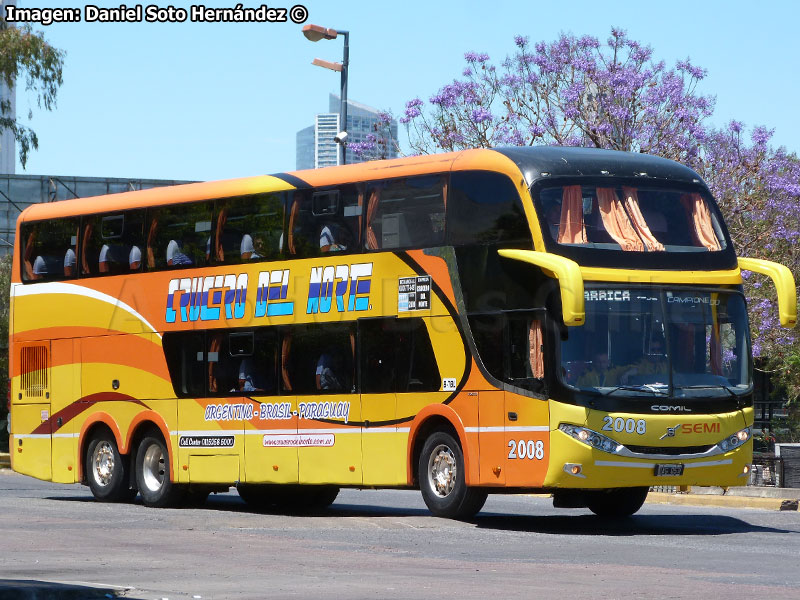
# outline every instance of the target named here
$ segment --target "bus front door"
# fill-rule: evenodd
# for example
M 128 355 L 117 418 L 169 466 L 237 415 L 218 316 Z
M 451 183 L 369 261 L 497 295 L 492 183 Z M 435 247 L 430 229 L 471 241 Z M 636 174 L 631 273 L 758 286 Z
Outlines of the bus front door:
M 542 485 L 547 469 L 549 454 L 549 434 L 547 402 L 505 391 L 505 421 L 506 485 L 516 487 L 538 487 Z

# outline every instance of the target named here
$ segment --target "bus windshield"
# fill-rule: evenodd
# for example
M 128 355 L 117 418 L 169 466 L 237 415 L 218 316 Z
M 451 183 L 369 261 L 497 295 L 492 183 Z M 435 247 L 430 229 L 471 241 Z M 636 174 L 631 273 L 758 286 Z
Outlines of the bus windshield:
M 546 237 L 557 245 L 605 250 L 652 252 L 715 252 L 725 249 L 726 243 L 713 202 L 699 192 L 689 192 L 668 187 L 616 186 L 609 183 L 602 185 L 566 185 L 542 189 L 537 199 L 538 208 L 545 224 L 543 228 Z
M 586 325 L 567 328 L 567 339 L 561 342 L 559 375 L 564 383 L 573 388 L 605 395 L 656 396 L 688 398 L 742 395 L 751 389 L 750 344 L 745 302 L 738 292 L 677 289 L 639 289 L 631 288 L 587 289 L 585 294 Z

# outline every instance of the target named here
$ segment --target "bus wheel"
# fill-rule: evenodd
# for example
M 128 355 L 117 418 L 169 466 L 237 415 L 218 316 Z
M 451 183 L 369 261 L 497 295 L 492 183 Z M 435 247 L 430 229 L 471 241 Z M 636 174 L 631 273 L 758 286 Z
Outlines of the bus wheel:
M 237 485 L 237 491 L 239 495 L 246 504 L 252 508 L 258 510 L 268 510 L 274 503 L 274 496 L 271 492 L 271 486 L 255 484 L 243 484 L 241 483 Z
M 128 464 L 127 457 L 123 457 L 119 452 L 113 435 L 107 431 L 94 436 L 87 449 L 85 465 L 85 471 L 89 486 L 95 498 L 102 501 L 111 502 L 124 502 L 131 501 L 136 495 L 136 490 L 129 487 Z
M 294 506 L 297 511 L 318 511 L 323 510 L 330 506 L 335 500 L 339 493 L 340 487 L 323 485 L 321 486 L 302 486 L 296 493 Z M 286 509 L 290 507 L 285 504 L 282 508 Z
M 601 517 L 627 517 L 632 515 L 638 511 L 644 503 L 649 491 L 649 487 L 638 487 L 636 488 L 622 488 L 610 490 L 603 490 L 590 492 L 587 496 L 587 506 L 593 513 Z
M 465 482 L 465 473 L 463 453 L 459 444 L 450 434 L 441 431 L 433 433 L 426 441 L 420 456 L 418 468 L 419 485 L 424 501 L 431 512 L 436 516 L 461 519 L 473 517 L 482 508 L 487 498 L 487 490 L 468 487 Z
M 144 505 L 154 507 L 166 507 L 178 504 L 181 501 L 186 489 L 172 482 L 170 476 L 169 454 L 165 443 L 160 436 L 148 435 L 140 443 L 136 456 L 136 480 Z
M 340 489 L 336 486 L 322 485 L 278 485 L 273 489 L 272 500 L 278 510 L 292 514 L 300 514 L 323 510 L 332 504 L 338 495 Z

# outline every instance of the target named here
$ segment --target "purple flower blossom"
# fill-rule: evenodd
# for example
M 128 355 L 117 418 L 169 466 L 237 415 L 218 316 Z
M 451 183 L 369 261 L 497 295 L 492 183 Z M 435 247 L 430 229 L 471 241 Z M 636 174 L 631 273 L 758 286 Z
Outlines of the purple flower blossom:
M 480 107 L 473 110 L 470 115 L 472 119 L 475 123 L 482 123 L 488 120 L 492 120 L 492 113 L 488 110 L 482 107 Z
M 487 62 L 489 58 L 488 54 L 482 53 L 471 52 L 467 52 L 464 56 L 466 61 L 470 63 L 477 63 L 481 64 Z

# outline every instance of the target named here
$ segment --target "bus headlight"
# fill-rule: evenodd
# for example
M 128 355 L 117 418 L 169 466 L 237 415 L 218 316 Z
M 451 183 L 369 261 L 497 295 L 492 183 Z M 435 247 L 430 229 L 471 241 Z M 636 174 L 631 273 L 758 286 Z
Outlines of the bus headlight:
M 617 442 L 588 428 L 561 423 L 558 429 L 579 441 L 587 445 L 599 450 L 610 453 L 615 453 L 624 447 Z
M 732 450 L 746 443 L 751 438 L 751 430 L 749 427 L 739 431 L 736 433 L 725 438 L 716 444 L 717 446 L 725 452 Z

